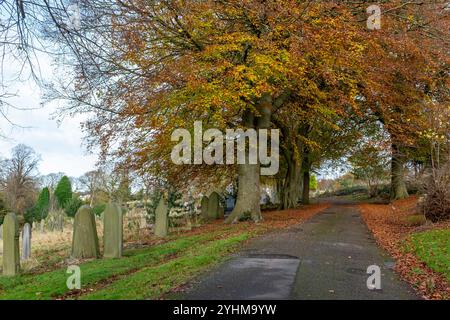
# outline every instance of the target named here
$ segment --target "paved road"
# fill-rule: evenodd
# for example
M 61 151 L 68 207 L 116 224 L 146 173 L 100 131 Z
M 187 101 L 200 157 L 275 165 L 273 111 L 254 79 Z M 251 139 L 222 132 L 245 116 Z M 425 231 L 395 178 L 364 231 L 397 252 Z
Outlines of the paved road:
M 312 218 L 305 223 L 285 230 L 255 239 L 236 256 L 195 281 L 192 288 L 185 293 L 181 298 L 206 300 L 225 299 L 390 299 L 418 299 L 413 290 L 396 276 L 392 269 L 394 265 L 393 260 L 378 247 L 355 207 L 335 204 Z M 368 277 L 367 268 L 372 265 L 378 265 L 381 269 L 381 290 L 368 290 L 366 282 Z

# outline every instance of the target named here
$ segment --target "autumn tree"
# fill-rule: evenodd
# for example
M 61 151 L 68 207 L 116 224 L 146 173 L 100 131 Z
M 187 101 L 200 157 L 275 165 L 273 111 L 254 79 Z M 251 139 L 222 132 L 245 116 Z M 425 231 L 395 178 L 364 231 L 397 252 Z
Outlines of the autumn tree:
M 222 177 L 234 173 L 230 168 L 198 166 L 189 168 L 174 166 L 169 159 L 173 143 L 169 140 L 173 130 L 180 127 L 191 128 L 194 121 L 202 119 L 204 128 L 219 128 L 265 129 L 273 127 L 272 116 L 281 110 L 316 109 L 322 113 L 342 105 L 349 109 L 354 102 L 358 60 L 364 48 L 359 44 L 361 40 L 347 8 L 328 1 L 301 3 L 297 1 L 181 1 L 159 2 L 120 1 L 110 8 L 98 7 L 84 20 L 87 25 L 95 23 L 93 17 L 99 18 L 98 26 L 81 29 L 71 38 L 76 57 L 85 57 L 73 66 L 81 73 L 76 79 L 76 91 L 64 90 L 56 91 L 56 95 L 71 100 L 70 112 L 95 111 L 95 116 L 88 120 L 85 127 L 93 145 L 100 144 L 104 156 L 112 156 L 136 169 L 145 167 L 175 185 L 201 177 Z M 229 221 L 234 221 L 245 213 L 251 213 L 254 221 L 260 220 L 259 195 L 260 164 L 237 164 L 236 169 L 239 181 L 238 200 Z M 294 101 L 300 101 L 304 104 L 299 109 Z M 66 43 L 68 39 L 60 37 L 61 43 Z
M 372 197 L 377 195 L 377 187 L 382 181 L 388 177 L 387 170 L 388 166 L 387 155 L 383 148 L 374 144 L 371 144 L 366 142 L 357 147 L 349 158 L 349 162 L 351 166 L 351 172 L 354 176 L 356 178 L 363 181 L 367 184 L 368 195 Z
M 368 56 L 370 63 L 366 64 L 367 75 L 362 86 L 362 91 L 366 104 L 373 114 L 377 117 L 391 137 L 391 199 L 401 199 L 408 195 L 405 182 L 405 164 L 408 159 L 409 150 L 414 147 L 418 137 L 418 133 L 426 127 L 426 115 L 430 106 L 431 93 L 436 89 L 436 79 L 442 77 L 443 70 L 448 70 L 448 60 L 445 53 L 446 44 L 444 31 L 448 26 L 448 11 L 445 4 L 436 2 L 422 3 L 392 1 L 383 5 L 383 27 L 379 30 L 368 32 L 367 36 L 370 44 Z
M 65 59 L 62 83 L 49 88 L 47 99 L 60 98 L 70 102 L 62 113 L 88 113 L 92 115 L 83 126 L 91 147 L 100 146 L 103 158 L 111 158 L 131 169 L 155 176 L 166 185 L 206 184 L 215 179 L 219 183 L 231 182 L 237 172 L 239 183 L 237 204 L 228 221 L 236 221 L 243 213 L 251 213 L 253 220 L 260 221 L 259 195 L 260 163 L 231 166 L 176 166 L 170 160 L 171 134 L 177 127 L 192 129 L 192 122 L 202 120 L 204 128 L 260 129 L 278 127 L 285 131 L 283 144 L 287 153 L 286 164 L 296 169 L 288 172 L 286 190 L 290 190 L 287 205 L 292 206 L 300 189 L 297 179 L 307 181 L 313 164 L 322 162 L 321 150 L 328 150 L 314 135 L 334 126 L 319 124 L 322 120 L 332 122 L 357 114 L 361 116 L 376 116 L 391 136 L 392 154 L 392 198 L 405 197 L 403 170 L 409 148 L 413 145 L 417 131 L 424 126 L 423 115 L 436 95 L 436 76 L 445 70 L 446 50 L 439 40 L 446 25 L 443 4 L 394 1 L 383 1 L 383 26 L 381 30 L 367 30 L 365 23 L 367 19 L 365 1 L 320 1 L 308 2 L 272 0 L 139 1 L 87 0 L 80 3 L 81 23 L 76 29 L 65 23 L 67 2 L 45 3 L 48 20 L 41 27 L 42 34 L 60 44 L 58 59 Z M 304 188 L 304 199 L 310 193 Z

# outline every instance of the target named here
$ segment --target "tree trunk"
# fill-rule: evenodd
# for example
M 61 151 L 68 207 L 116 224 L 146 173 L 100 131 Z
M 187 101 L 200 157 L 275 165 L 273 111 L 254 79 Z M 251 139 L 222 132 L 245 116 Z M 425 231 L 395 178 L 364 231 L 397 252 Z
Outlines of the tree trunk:
M 277 178 L 276 181 L 276 197 L 275 204 L 276 204 L 280 207 L 281 207 L 283 203 L 284 191 L 284 179 L 280 178 Z
M 250 215 L 253 221 L 257 222 L 262 219 L 260 207 L 260 164 L 242 164 L 238 166 L 238 190 L 236 204 L 233 210 L 224 223 L 235 223 L 242 217 L 245 215 Z
M 310 202 L 310 172 L 311 166 L 309 160 L 309 155 L 307 150 L 305 150 L 303 156 L 302 166 L 303 176 L 303 184 L 302 199 L 302 203 L 305 204 L 309 204 Z
M 302 182 L 301 178 L 302 178 L 301 172 L 302 173 L 301 163 L 297 160 L 293 159 L 287 160 L 287 171 L 284 186 L 282 204 L 282 209 L 289 209 L 297 207 L 297 205 L 301 189 Z
M 392 145 L 391 172 L 391 199 L 394 200 L 403 199 L 408 197 L 408 193 L 405 182 L 404 177 L 404 171 L 405 155 L 400 152 L 398 145 L 394 143 Z
M 236 204 L 234 209 L 225 221 L 227 223 L 237 222 L 244 215 L 249 214 L 254 222 L 262 220 L 260 205 L 260 167 L 259 156 L 258 159 L 257 164 L 249 164 L 248 158 L 245 164 L 238 164 L 238 190 Z M 272 106 L 272 97 L 268 94 L 263 94 L 257 104 L 258 113 L 256 114 L 251 110 L 245 110 L 242 121 L 243 127 L 248 129 L 252 128 L 257 130 L 260 129 L 269 129 L 271 124 Z

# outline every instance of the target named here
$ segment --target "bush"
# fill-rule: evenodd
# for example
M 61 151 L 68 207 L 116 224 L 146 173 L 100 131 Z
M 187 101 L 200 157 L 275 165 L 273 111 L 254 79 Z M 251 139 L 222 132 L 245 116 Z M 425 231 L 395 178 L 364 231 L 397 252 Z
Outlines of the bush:
M 448 165 L 436 171 L 428 180 L 428 183 L 425 185 L 424 196 L 420 204 L 421 211 L 422 211 L 427 219 L 436 222 L 448 219 L 450 218 L 450 174 L 448 171 Z
M 25 210 L 24 215 L 23 215 L 25 223 L 27 223 L 32 224 L 35 219 L 35 216 L 37 216 L 37 209 L 34 205 L 34 207 L 29 208 Z
M 38 199 L 33 211 L 34 220 L 39 221 L 40 221 L 48 216 L 50 205 L 50 193 L 48 187 L 44 187 L 41 191 L 38 197 Z
M 74 197 L 68 201 L 66 205 L 65 210 L 66 215 L 70 217 L 74 217 L 76 214 L 79 208 L 83 205 L 83 201 L 79 198 L 78 197 Z
M 93 213 L 97 216 L 101 216 L 101 215 L 104 211 L 106 207 L 106 204 L 105 203 L 101 203 L 96 205 L 93 207 Z
M 336 192 L 332 193 L 333 195 L 340 196 L 350 195 L 356 193 L 367 193 L 368 191 L 366 187 L 362 186 L 351 186 L 353 187 L 349 187 L 338 190 Z

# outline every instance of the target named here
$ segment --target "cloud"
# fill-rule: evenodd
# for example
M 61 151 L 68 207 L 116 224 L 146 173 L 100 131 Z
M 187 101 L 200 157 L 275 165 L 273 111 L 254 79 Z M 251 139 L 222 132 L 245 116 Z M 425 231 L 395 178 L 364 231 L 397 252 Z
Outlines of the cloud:
M 0 138 L 0 157 L 8 157 L 10 149 L 20 143 L 26 144 L 34 149 L 42 158 L 40 165 L 40 173 L 45 174 L 53 172 L 64 172 L 70 176 L 81 176 L 84 172 L 94 169 L 97 157 L 93 155 L 88 155 L 82 145 L 83 134 L 79 124 L 84 120 L 85 116 L 66 117 L 60 125 L 50 117 L 58 109 L 55 102 L 41 107 L 41 89 L 30 79 L 22 79 L 8 85 L 8 91 L 17 95 L 7 101 L 18 108 L 30 110 L 20 110 L 13 108 L 7 108 L 7 118 L 18 126 L 11 126 L 6 119 L 0 116 L 0 133 L 6 135 L 7 139 Z M 48 76 L 51 72 L 50 62 L 44 58 L 41 63 L 42 74 Z M 9 69 L 13 70 L 16 66 L 11 62 Z M 5 74 L 13 74 L 12 70 Z

